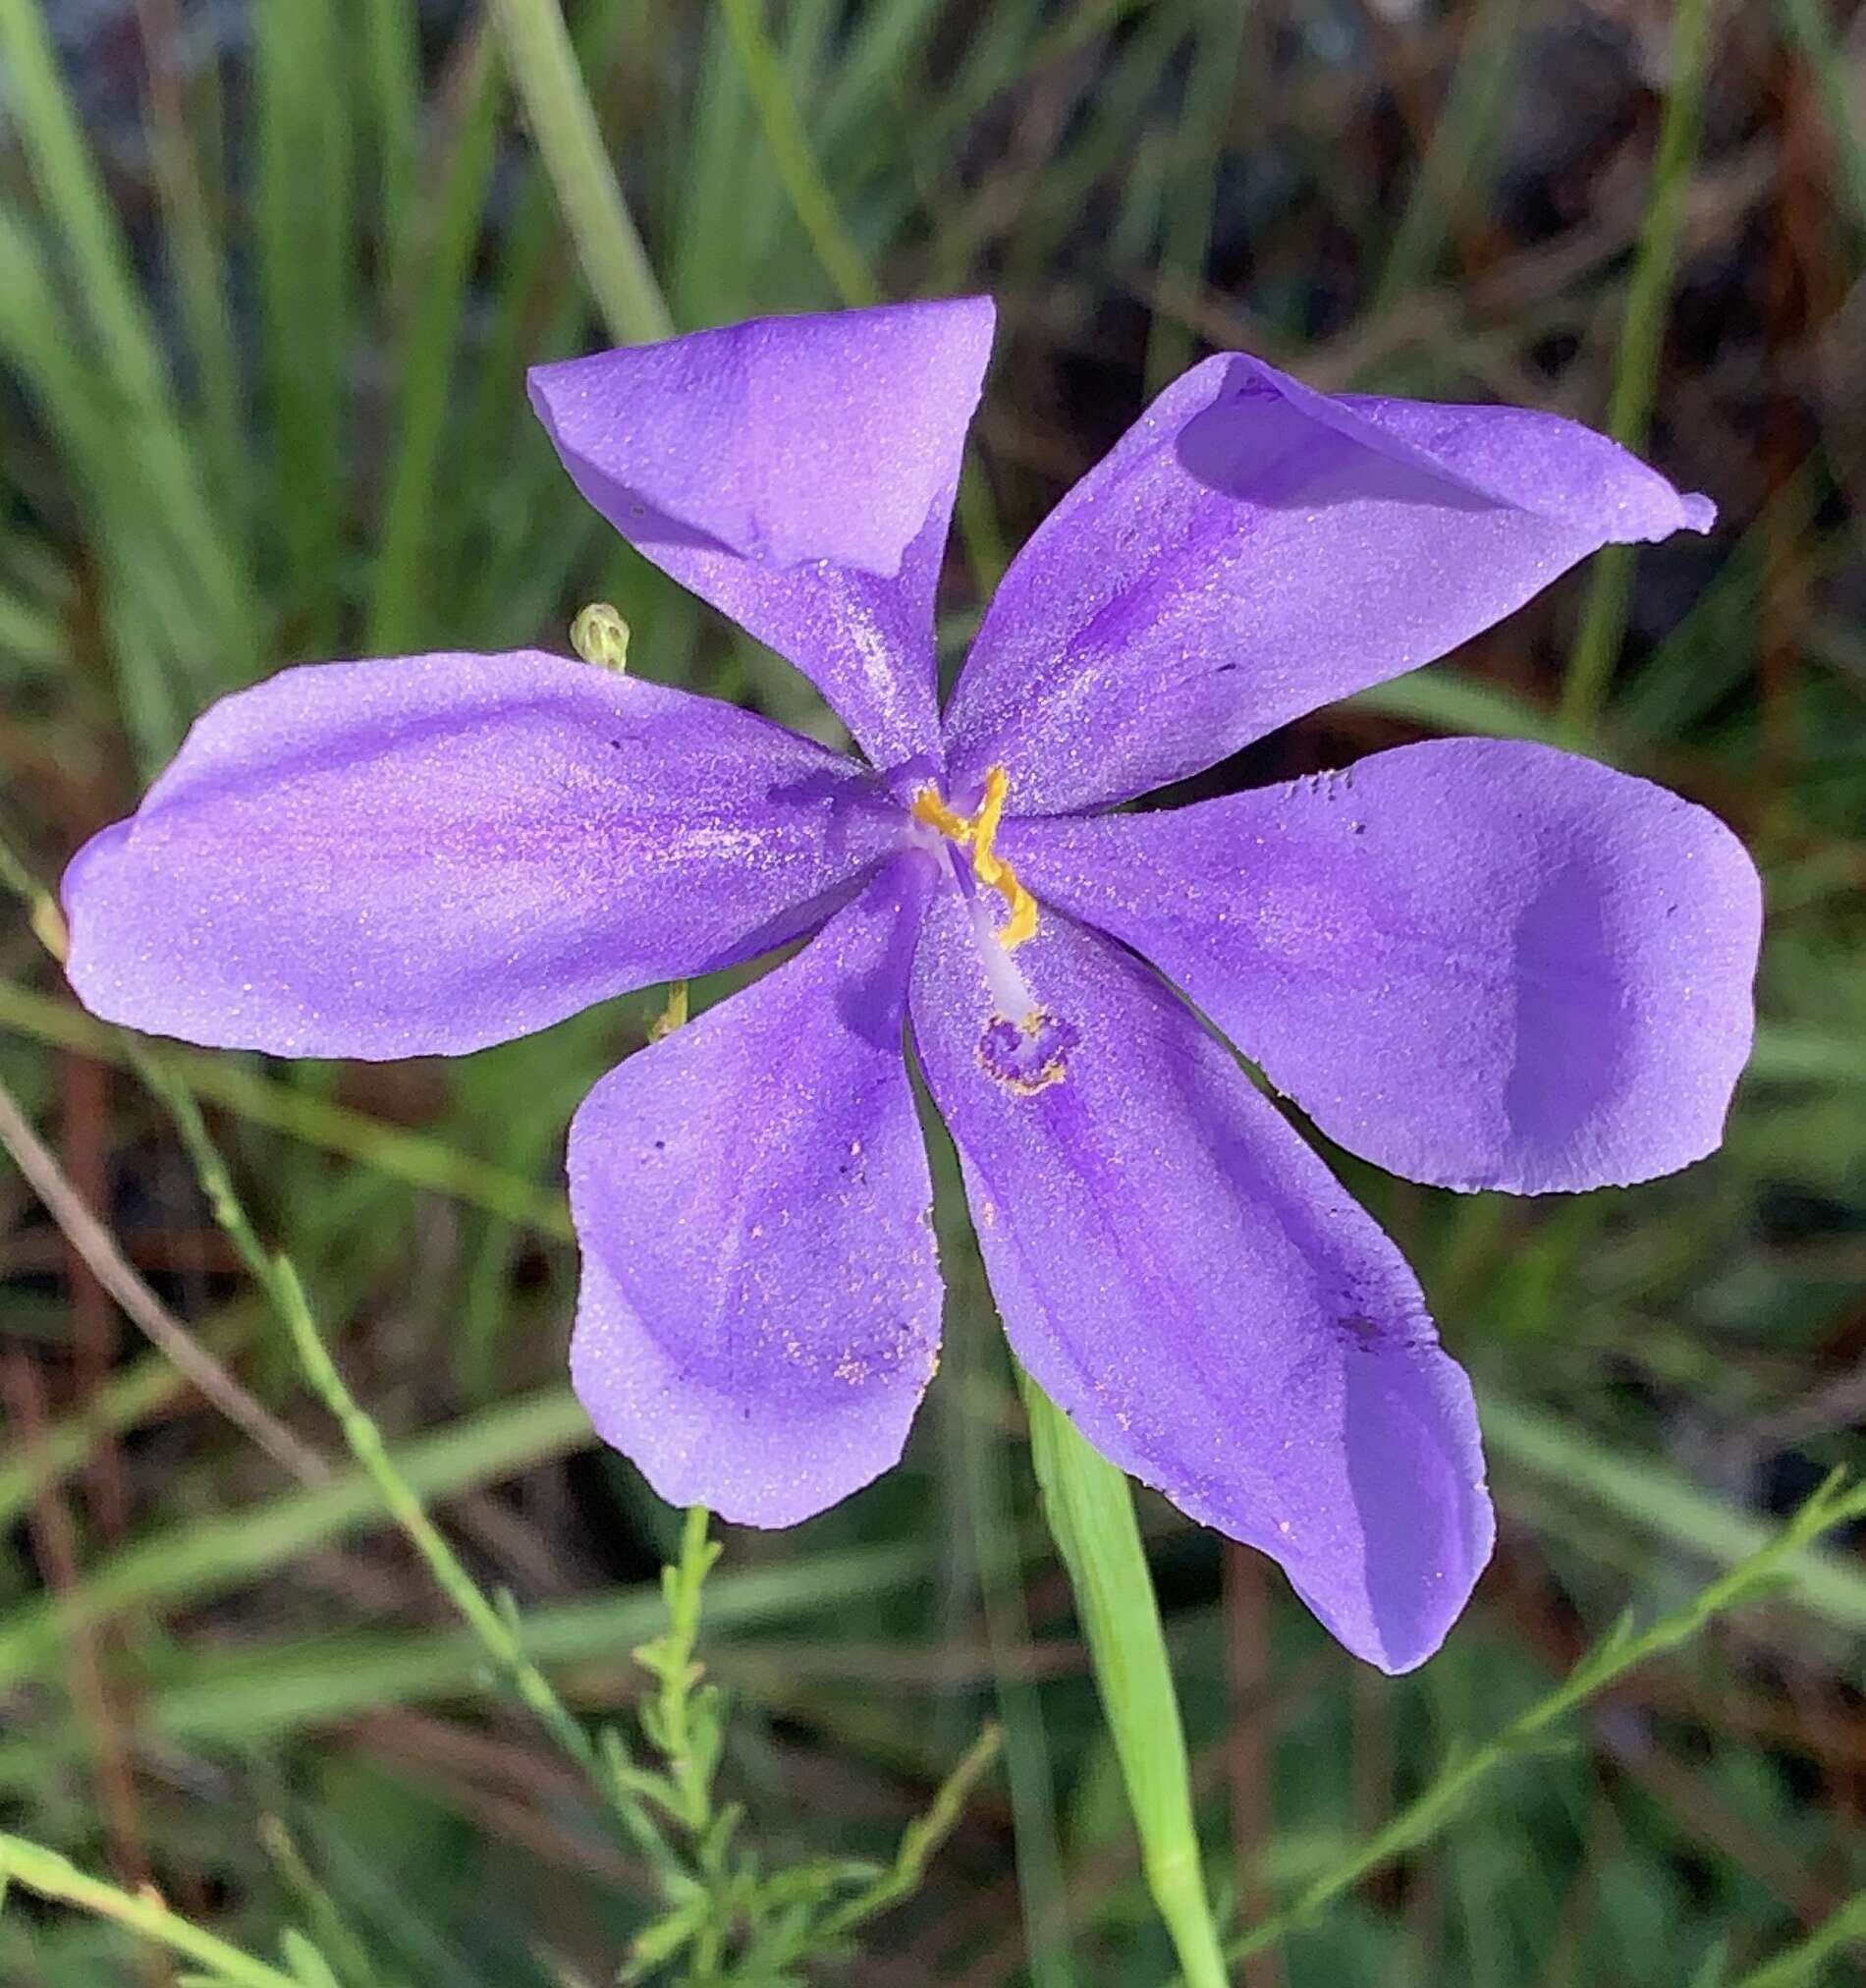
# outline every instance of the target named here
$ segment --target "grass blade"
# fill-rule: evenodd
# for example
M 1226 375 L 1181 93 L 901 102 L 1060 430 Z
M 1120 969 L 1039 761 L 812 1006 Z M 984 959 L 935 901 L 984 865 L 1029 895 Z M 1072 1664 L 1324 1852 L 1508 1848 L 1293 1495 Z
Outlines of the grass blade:
M 1223 1988 L 1228 1978 L 1207 1896 L 1190 1795 L 1185 1742 L 1157 1606 L 1126 1477 L 1094 1451 L 1028 1375 L 1020 1375 L 1031 1434 L 1032 1457 L 1048 1520 L 1071 1582 L 1137 1829 L 1148 1886 L 1174 1943 L 1188 1988 Z

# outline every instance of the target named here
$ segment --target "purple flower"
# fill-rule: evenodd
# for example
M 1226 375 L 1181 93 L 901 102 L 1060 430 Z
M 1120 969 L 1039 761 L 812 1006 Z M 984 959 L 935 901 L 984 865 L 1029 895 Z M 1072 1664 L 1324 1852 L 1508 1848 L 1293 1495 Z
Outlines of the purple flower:
M 942 1293 L 906 1035 L 956 1142 L 991 1284 L 1016 1354 L 1102 1453 L 1200 1520 L 1268 1552 L 1344 1644 L 1392 1672 L 1422 1662 L 1463 1606 L 1494 1537 L 1469 1382 L 1441 1349 L 1412 1273 L 1176 987 L 1339 1143 L 1417 1182 L 1536 1193 L 1647 1180 L 1711 1151 L 1749 1044 L 1760 890 L 1743 850 L 1715 818 L 1655 786 L 1539 746 L 1466 739 L 1396 748 L 1341 773 L 1158 812 L 1108 812 L 1336 698 L 1430 661 L 1493 624 L 1597 547 L 1709 528 L 1712 510 L 1585 428 L 1540 414 L 1315 393 L 1247 356 L 1215 356 L 1175 383 L 1035 534 L 1005 578 L 942 717 L 932 613 L 963 443 L 993 335 L 988 300 L 755 322 L 537 369 L 532 398 L 578 488 L 646 557 L 792 661 L 822 690 L 868 756 L 864 766 L 738 709 L 539 653 L 430 656 L 294 669 L 208 711 L 135 816 L 92 839 L 66 877 L 73 986 L 94 1014 L 204 1044 L 364 1059 L 471 1051 L 644 985 L 720 968 L 814 933 L 796 957 L 602 1079 L 571 1128 L 568 1170 L 584 1266 L 571 1363 L 596 1427 L 669 1498 L 768 1526 L 814 1515 L 894 1463 L 936 1362 Z

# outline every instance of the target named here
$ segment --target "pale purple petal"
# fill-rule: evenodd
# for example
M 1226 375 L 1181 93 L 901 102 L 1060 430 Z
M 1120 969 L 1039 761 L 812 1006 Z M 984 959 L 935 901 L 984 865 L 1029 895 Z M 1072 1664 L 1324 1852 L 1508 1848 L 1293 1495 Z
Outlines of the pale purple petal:
M 1654 785 L 1539 745 L 1461 739 L 1406 746 L 1368 757 L 1347 770 L 1162 813 L 1008 824 L 1000 842 L 1030 888 L 1145 953 L 1336 1141 L 1399 1175 L 1449 1187 L 1537 1193 L 1632 1183 L 1678 1169 L 1714 1150 L 1750 1043 L 1761 910 L 1759 878 L 1740 843 L 1710 813 Z
M 1217 1043 L 1148 968 L 1053 911 L 1018 958 L 1047 1016 L 1029 1036 L 994 1020 L 964 910 L 949 893 L 931 909 L 915 968 L 911 1025 L 928 1081 L 958 1146 L 991 1285 L 1017 1356 L 1101 1453 L 1200 1520 L 1274 1556 L 1307 1604 L 1350 1650 L 1389 1671 L 1408 1670 L 1434 1651 L 1462 1607 L 1491 1548 L 1492 1520 L 1470 1390 L 1461 1369 L 1440 1350 L 1416 1282 L 1392 1245 Z
M 1014 811 L 1051 814 L 1124 800 L 1193 773 L 1287 722 L 1355 690 L 1430 662 L 1497 622 L 1600 546 L 1708 529 L 1714 513 L 1603 437 L 1562 418 L 1506 409 L 1325 396 L 1243 355 L 1219 355 L 1184 374 L 1068 496 L 1015 561 L 988 612 L 947 716 L 952 786 L 967 793 L 994 762 L 1008 767 Z
M 853 763 L 740 709 L 544 654 L 448 655 L 297 668 L 213 706 L 132 817 L 94 836 L 68 869 L 63 894 L 72 929 L 71 983 L 93 1014 L 151 1032 L 284 1055 L 381 1058 L 466 1051 L 536 1029 L 625 990 L 741 961 L 807 930 L 849 894 L 893 832 L 872 781 Z
M 601 1436 L 633 1460 L 659 1494 L 674 1504 L 701 1503 L 738 1522 L 777 1527 L 810 1517 L 868 1482 L 899 1460 L 916 1406 L 936 1364 L 942 1289 L 931 1223 L 931 1184 L 904 1054 L 905 992 L 931 870 L 909 856 L 890 866 L 795 960 L 622 1065 L 593 1090 L 573 1125 L 568 1168 L 584 1267 L 572 1353 L 573 1380 Z
M 530 373 L 531 400 L 581 493 L 646 557 L 796 665 L 823 692 L 878 767 L 939 753 L 933 605 L 966 431 L 979 395 L 995 319 L 990 299 L 972 298 L 760 320 L 540 367 Z

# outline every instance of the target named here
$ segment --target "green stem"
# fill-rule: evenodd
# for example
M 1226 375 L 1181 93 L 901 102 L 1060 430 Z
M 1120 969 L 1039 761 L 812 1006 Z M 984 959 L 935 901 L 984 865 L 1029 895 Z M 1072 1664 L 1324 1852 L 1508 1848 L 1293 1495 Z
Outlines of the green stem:
M 1224 1988 L 1228 1975 L 1206 1891 L 1190 1793 L 1186 1747 L 1159 1614 L 1126 1478 L 1094 1450 L 1027 1374 L 1020 1373 L 1034 1461 L 1048 1521 L 1069 1574 L 1138 1834 L 1148 1886 L 1173 1941 L 1187 1988 Z
M 612 167 L 557 0 L 491 0 L 513 80 L 574 242 L 582 271 L 612 336 L 624 344 L 654 342 L 674 336 L 674 322 Z
M 696 1833 L 704 1832 L 711 1818 L 710 1773 L 694 1754 L 689 1709 L 691 1692 L 700 1675 L 693 1658 L 699 1635 L 703 1581 L 722 1550 L 709 1536 L 709 1514 L 704 1506 L 690 1507 L 685 1516 L 679 1561 L 662 1574 L 668 1625 L 662 1640 L 659 1700 L 670 1776 L 680 1793 L 687 1826 Z
M 38 1896 L 91 1912 L 212 1969 L 231 1988 L 303 1988 L 295 1977 L 260 1961 L 171 1911 L 151 1889 L 135 1895 L 88 1876 L 56 1852 L 18 1837 L 0 1835 L 0 1881 L 15 1881 Z
M 591 1738 L 523 1648 L 510 1611 L 502 1611 L 476 1585 L 427 1513 L 419 1495 L 392 1462 L 377 1426 L 352 1396 L 325 1348 L 292 1262 L 282 1255 L 271 1258 L 264 1282 L 285 1321 L 308 1382 L 341 1426 L 352 1453 L 375 1485 L 387 1511 L 423 1558 L 436 1582 L 489 1653 L 509 1688 L 539 1719 L 565 1752 L 609 1798 L 611 1808 L 649 1862 L 662 1874 L 681 1872 L 679 1860 L 644 1805 L 625 1793 Z
M 826 1915 L 818 1934 L 825 1947 L 846 1939 L 857 1926 L 885 1911 L 918 1890 L 929 1861 L 957 1826 L 971 1790 L 1000 1753 L 1003 1738 L 1000 1728 L 990 1724 L 982 1730 L 937 1791 L 928 1809 L 906 1826 L 893 1863 L 865 1889 Z
M 1712 0 L 1678 0 L 1672 30 L 1672 78 L 1665 96 L 1650 195 L 1628 291 L 1610 408 L 1609 428 L 1616 439 L 1637 452 L 1648 435 L 1690 175 L 1697 148 L 1701 105 L 1712 50 Z M 1562 692 L 1559 720 L 1566 743 L 1586 746 L 1598 724 L 1625 628 L 1631 591 L 1633 548 L 1614 545 L 1598 555 Z

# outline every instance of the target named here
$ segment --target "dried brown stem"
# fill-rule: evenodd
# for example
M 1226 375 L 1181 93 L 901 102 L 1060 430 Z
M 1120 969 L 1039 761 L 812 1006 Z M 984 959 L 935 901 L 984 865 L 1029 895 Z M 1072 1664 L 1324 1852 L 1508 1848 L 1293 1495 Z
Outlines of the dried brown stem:
M 302 1481 L 318 1481 L 330 1473 L 322 1458 L 265 1408 L 167 1309 L 131 1265 L 102 1222 L 92 1213 L 4 1084 L 0 1084 L 0 1141 L 69 1241 L 118 1305 L 203 1396 L 290 1473 Z

